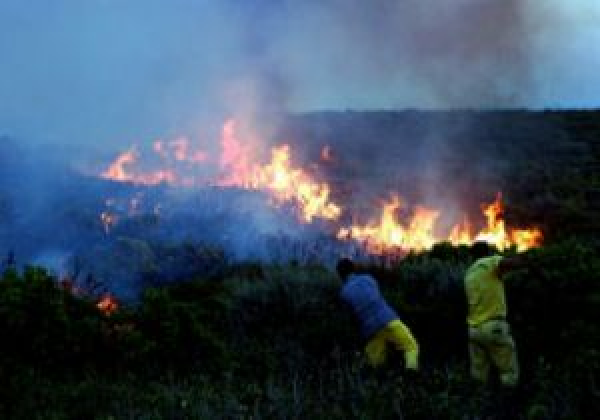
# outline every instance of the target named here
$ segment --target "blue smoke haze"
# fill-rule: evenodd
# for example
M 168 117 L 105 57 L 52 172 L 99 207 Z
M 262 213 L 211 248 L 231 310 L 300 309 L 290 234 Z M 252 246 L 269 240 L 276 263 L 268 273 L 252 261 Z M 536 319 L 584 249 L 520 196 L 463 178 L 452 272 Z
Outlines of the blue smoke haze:
M 326 1 L 156 0 L 39 0 L 35 1 L 3 0 L 0 4 L 0 134 L 22 139 L 81 145 L 94 150 L 176 135 L 215 130 L 226 114 L 254 115 L 258 112 L 340 109 L 571 107 L 598 107 L 600 100 L 600 3 L 588 0 L 524 0 L 390 1 L 330 0 Z

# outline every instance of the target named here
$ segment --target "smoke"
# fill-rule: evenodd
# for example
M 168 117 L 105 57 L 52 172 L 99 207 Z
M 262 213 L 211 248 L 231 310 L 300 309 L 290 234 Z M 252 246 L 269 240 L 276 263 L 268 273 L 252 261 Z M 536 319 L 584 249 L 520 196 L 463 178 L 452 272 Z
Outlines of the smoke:
M 104 235 L 97 214 L 73 215 L 68 208 L 103 209 L 104 185 L 90 185 L 58 164 L 74 165 L 82 173 L 100 173 L 118 154 L 137 144 L 141 150 L 151 150 L 153 142 L 184 137 L 212 157 L 218 156 L 223 122 L 234 116 L 252 151 L 264 153 L 278 134 L 285 132 L 295 154 L 311 160 L 307 149 L 329 145 L 342 162 L 355 159 L 354 175 L 369 189 L 358 200 L 373 194 L 381 196 L 410 184 L 414 170 L 422 170 L 423 185 L 416 188 L 414 200 L 460 212 L 452 202 L 457 194 L 439 186 L 450 172 L 442 168 L 448 147 L 475 148 L 467 141 L 479 128 L 473 117 L 451 124 L 434 122 L 424 127 L 415 119 L 390 123 L 384 116 L 362 125 L 357 113 L 329 128 L 330 119 L 310 134 L 289 129 L 288 114 L 327 110 L 435 109 L 597 106 L 600 94 L 597 68 L 600 64 L 600 7 L 587 0 L 455 0 L 451 1 L 397 0 L 253 0 L 171 0 L 37 1 L 34 5 L 18 0 L 2 0 L 0 8 L 0 247 L 19 239 L 28 244 L 20 253 L 32 255 L 47 243 L 60 250 L 71 250 L 74 241 L 85 246 L 90 237 L 77 238 L 78 217 Z M 256 229 L 284 226 L 257 207 Z M 250 234 L 237 254 L 241 254 L 255 242 Z M 66 221 L 74 221 L 72 230 L 56 228 Z M 392 160 L 402 155 L 403 168 Z M 384 171 L 395 165 L 393 178 Z
M 273 1 L 147 1 L 37 2 L 34 7 L 15 0 L 5 0 L 0 7 L 0 133 L 31 141 L 64 142 L 96 149 L 109 145 L 117 146 L 159 137 L 196 134 L 230 114 L 260 116 L 274 113 L 320 109 L 488 108 L 598 105 L 597 71 L 600 8 L 585 1 L 574 2 L 522 0 L 393 1 L 383 0 Z
M 311 83 L 320 78 L 332 84 L 314 83 L 313 88 L 325 91 L 320 94 L 315 93 L 315 99 L 296 97 L 300 106 L 302 101 L 308 101 L 312 107 L 321 107 L 319 100 L 344 106 L 342 101 L 347 100 L 346 108 L 411 107 L 444 108 L 483 107 L 503 107 L 517 105 L 530 95 L 527 29 L 523 26 L 523 3 L 519 1 L 496 2 L 483 0 L 466 0 L 438 3 L 411 1 L 404 2 L 380 1 L 366 3 L 358 1 L 335 1 L 312 3 L 304 19 L 293 30 L 284 51 L 290 51 L 290 55 L 309 37 L 307 44 L 319 45 L 316 59 L 312 54 L 298 55 L 297 59 L 285 60 L 292 65 L 286 69 L 299 81 L 307 75 Z

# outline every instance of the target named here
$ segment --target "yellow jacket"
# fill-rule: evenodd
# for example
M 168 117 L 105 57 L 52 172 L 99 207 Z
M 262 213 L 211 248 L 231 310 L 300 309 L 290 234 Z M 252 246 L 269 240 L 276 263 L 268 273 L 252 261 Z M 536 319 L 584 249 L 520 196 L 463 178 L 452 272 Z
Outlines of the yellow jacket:
M 476 326 L 491 319 L 505 318 L 507 313 L 504 285 L 498 275 L 497 268 L 503 256 L 493 256 L 479 259 L 468 268 L 465 277 L 465 285 L 468 307 L 467 323 L 471 326 Z

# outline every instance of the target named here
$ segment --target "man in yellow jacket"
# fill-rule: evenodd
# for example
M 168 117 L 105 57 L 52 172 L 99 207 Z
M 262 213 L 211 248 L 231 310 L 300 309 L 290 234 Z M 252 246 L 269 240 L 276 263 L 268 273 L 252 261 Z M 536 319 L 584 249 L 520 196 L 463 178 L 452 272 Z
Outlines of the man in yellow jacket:
M 472 377 L 483 382 L 488 380 L 491 364 L 497 368 L 501 383 L 507 386 L 517 386 L 519 375 L 519 368 L 515 343 L 510 330 L 510 326 L 506 319 L 507 311 L 505 292 L 502 278 L 504 274 L 512 270 L 525 267 L 524 258 L 520 256 L 504 257 L 500 255 L 491 255 L 492 248 L 487 244 L 480 242 L 475 244 L 472 249 L 473 253 L 477 259 L 467 270 L 464 281 L 468 307 L 467 321 L 469 332 L 469 347 L 470 369 Z

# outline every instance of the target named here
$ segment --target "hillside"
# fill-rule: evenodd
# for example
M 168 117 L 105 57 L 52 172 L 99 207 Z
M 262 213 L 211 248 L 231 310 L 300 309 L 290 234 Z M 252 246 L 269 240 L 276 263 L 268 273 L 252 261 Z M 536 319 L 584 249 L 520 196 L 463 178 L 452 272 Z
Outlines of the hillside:
M 414 111 L 384 112 L 334 112 L 309 114 L 291 118 L 284 123 L 280 138 L 302 139 L 315 159 L 323 145 L 330 145 L 339 165 L 332 164 L 331 175 L 340 185 L 353 183 L 352 193 L 360 198 L 389 191 L 398 191 L 416 202 L 431 201 L 436 202 L 459 201 L 474 213 L 481 202 L 488 200 L 498 191 L 503 191 L 508 217 L 518 222 L 540 224 L 551 238 L 574 234 L 595 236 L 600 228 L 596 214 L 600 208 L 600 111 L 516 111 L 458 111 L 436 112 Z
M 554 420 L 595 419 L 599 411 L 600 333 L 596 319 L 600 300 L 600 277 L 598 207 L 600 203 L 600 112 L 425 112 L 320 113 L 290 116 L 283 120 L 273 142 L 290 141 L 300 153 L 299 161 L 319 162 L 317 170 L 332 184 L 334 196 L 358 211 L 368 212 L 373 200 L 395 191 L 412 203 L 427 203 L 448 211 L 455 206 L 478 213 L 481 204 L 502 190 L 508 223 L 540 225 L 546 237 L 543 247 L 526 252 L 533 265 L 507 279 L 507 299 L 522 372 L 519 387 L 511 392 L 494 383 L 482 388 L 468 378 L 463 275 L 472 258 L 470 247 L 439 244 L 427 252 L 409 254 L 404 260 L 383 264 L 375 257 L 365 269 L 381 281 L 383 293 L 415 333 L 422 350 L 422 368 L 418 375 L 407 375 L 398 357 L 384 370 L 374 370 L 365 365 L 362 342 L 350 313 L 336 298 L 340 284 L 331 268 L 337 257 L 348 252 L 315 224 L 298 229 L 285 209 L 271 214 L 263 196 L 247 190 L 210 188 L 184 193 L 164 185 L 142 187 L 100 179 L 73 170 L 62 152 L 31 149 L 5 137 L 0 144 L 0 328 L 4 336 L 0 358 L 0 417 L 10 419 L 54 419 L 361 418 Z M 108 196 L 127 204 L 140 192 L 165 204 L 159 216 L 151 212 L 135 214 L 107 233 L 99 215 Z M 37 266 L 62 258 L 65 250 L 76 253 L 65 273 Z M 116 310 L 108 312 L 98 307 L 99 299 L 119 291 Z M 324 144 L 332 147 L 329 161 L 320 159 Z M 269 234 L 250 223 L 258 215 Z M 279 228 L 287 226 L 290 237 L 280 235 Z M 250 254 L 234 254 L 242 248 Z

